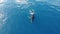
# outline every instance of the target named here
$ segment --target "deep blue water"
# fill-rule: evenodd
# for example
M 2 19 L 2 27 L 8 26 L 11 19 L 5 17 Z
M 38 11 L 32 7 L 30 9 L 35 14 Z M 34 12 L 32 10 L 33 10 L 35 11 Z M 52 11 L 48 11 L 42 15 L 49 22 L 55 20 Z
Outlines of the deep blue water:
M 19 4 L 13 3 L 6 3 L 3 7 L 3 9 L 4 13 L 8 13 L 7 14 L 8 19 L 6 21 L 6 25 L 5 23 L 3 27 L 2 25 L 2 29 L 0 31 L 1 34 L 60 34 L 60 13 L 57 9 L 56 11 L 56 8 L 53 8 L 50 6 L 57 7 L 59 6 L 52 5 L 45 2 L 34 2 L 34 5 L 31 4 L 27 5 L 22 5 L 20 6 L 22 7 L 17 7 L 21 5 Z M 35 12 L 35 18 L 33 23 L 31 23 L 29 18 L 27 17 L 30 16 L 29 14 L 29 10 L 32 10 L 32 8 Z M 0 11 L 2 11 L 1 9 Z

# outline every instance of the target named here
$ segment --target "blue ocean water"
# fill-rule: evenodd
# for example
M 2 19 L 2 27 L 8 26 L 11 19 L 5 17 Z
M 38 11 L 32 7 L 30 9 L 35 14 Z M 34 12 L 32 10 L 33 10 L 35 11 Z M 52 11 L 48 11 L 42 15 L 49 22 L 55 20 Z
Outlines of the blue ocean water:
M 52 3 L 52 4 L 48 2 L 42 1 L 40 2 L 39 0 L 38 2 L 34 1 L 29 1 L 29 3 L 27 4 L 23 4 L 15 3 L 15 2 L 11 0 L 10 2 L 6 2 L 3 6 L 0 6 L 0 13 L 3 13 L 4 15 L 5 16 L 1 19 L 0 20 L 1 21 L 3 21 L 6 17 L 6 21 L 2 22 L 0 22 L 2 24 L 0 30 L 0 34 L 60 34 L 60 6 L 58 6 Z M 31 23 L 31 20 L 27 17 L 31 15 L 29 15 L 29 10 L 32 10 L 33 9 L 35 13 L 35 18 L 33 23 Z

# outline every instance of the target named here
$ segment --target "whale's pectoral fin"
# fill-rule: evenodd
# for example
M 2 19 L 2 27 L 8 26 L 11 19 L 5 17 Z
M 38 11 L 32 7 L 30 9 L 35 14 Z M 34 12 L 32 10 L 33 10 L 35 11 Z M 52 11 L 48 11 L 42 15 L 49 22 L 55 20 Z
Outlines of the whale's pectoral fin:
M 32 18 L 28 16 L 28 17 L 30 20 L 32 24 Z

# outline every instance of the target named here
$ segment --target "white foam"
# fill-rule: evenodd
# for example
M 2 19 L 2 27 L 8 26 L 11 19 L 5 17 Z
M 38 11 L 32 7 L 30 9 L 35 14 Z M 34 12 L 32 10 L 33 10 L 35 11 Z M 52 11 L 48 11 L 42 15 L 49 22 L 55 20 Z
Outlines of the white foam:
M 5 0 L 0 0 L 0 3 L 3 3 L 4 1 Z
M 26 0 L 16 0 L 17 3 L 22 4 L 28 4 L 28 1 Z

